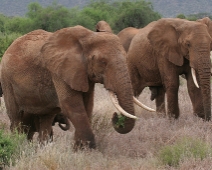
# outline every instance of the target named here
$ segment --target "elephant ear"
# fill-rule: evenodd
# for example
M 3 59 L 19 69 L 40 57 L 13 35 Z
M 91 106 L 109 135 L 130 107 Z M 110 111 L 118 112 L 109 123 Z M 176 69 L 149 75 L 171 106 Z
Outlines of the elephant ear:
M 41 54 L 43 59 L 43 64 L 51 73 L 55 74 L 59 77 L 75 90 L 85 92 L 87 92 L 89 88 L 87 71 L 86 68 L 86 60 L 84 54 L 83 56 L 84 45 L 87 37 L 93 33 L 93 32 L 81 26 L 76 26 L 74 27 L 65 28 L 55 32 L 44 45 L 41 50 Z
M 178 66 L 182 66 L 183 64 L 183 56 L 180 51 L 180 46 L 178 42 L 178 37 L 179 37 L 178 33 L 177 28 L 179 25 L 174 22 L 178 20 L 166 19 L 159 19 L 152 28 L 147 36 L 151 44 L 156 51 L 163 56 L 165 56 L 169 61 Z

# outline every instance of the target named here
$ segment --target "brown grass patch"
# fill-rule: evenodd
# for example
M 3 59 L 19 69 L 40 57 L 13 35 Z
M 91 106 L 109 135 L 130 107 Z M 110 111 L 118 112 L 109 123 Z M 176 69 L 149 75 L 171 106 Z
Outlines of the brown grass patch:
M 35 142 L 35 146 L 31 146 L 24 148 L 20 158 L 17 161 L 16 165 L 9 167 L 5 169 L 18 170 L 35 170 L 39 169 L 46 170 L 100 170 L 117 170 L 121 169 L 126 170 L 150 170 L 163 169 L 175 170 L 173 169 L 187 170 L 212 169 L 212 159 L 211 155 L 202 160 L 189 158 L 189 159 L 181 161 L 179 167 L 169 167 L 165 165 L 160 165 L 157 159 L 157 154 L 162 147 L 173 144 L 179 139 L 186 136 L 200 139 L 212 146 L 212 127 L 211 122 L 205 122 L 193 115 L 191 103 L 187 91 L 184 80 L 182 80 L 182 84 L 179 91 L 179 99 L 181 114 L 179 120 L 171 120 L 159 117 L 156 113 L 152 113 L 136 107 L 137 116 L 141 118 L 137 120 L 135 128 L 130 133 L 123 135 L 116 133 L 111 126 L 111 118 L 112 114 L 115 110 L 106 92 L 101 85 L 97 85 L 96 89 L 95 102 L 93 121 L 93 130 L 96 136 L 97 149 L 92 151 L 88 150 L 76 152 L 73 152 L 72 148 L 73 144 L 73 134 L 74 130 L 73 125 L 70 131 L 66 132 L 62 131 L 56 126 L 54 128 L 54 142 L 44 147 L 37 147 Z M 147 87 L 142 94 L 139 99 L 148 106 L 155 108 L 154 102 L 150 101 L 150 93 Z M 7 127 L 9 127 L 9 122 L 5 113 L 0 113 L 1 117 L 0 124 L 3 123 Z

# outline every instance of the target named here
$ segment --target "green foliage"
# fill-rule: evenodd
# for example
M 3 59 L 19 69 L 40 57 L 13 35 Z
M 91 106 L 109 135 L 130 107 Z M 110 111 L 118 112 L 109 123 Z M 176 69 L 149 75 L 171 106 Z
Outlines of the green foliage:
M 70 11 L 66 8 L 60 5 L 55 2 L 52 5 L 45 8 L 42 8 L 37 2 L 29 4 L 28 9 L 29 10 L 27 14 L 27 15 L 33 22 L 32 26 L 32 30 L 38 29 L 42 29 L 48 31 L 53 32 L 59 29 L 70 26 Z
M 209 13 L 200 13 L 196 14 L 191 14 L 186 16 L 183 14 L 181 14 L 177 15 L 177 18 L 186 19 L 192 21 L 196 21 L 197 19 L 201 19 L 205 17 L 210 17 L 208 18 L 212 19 L 212 15 Z
M 118 121 L 116 123 L 117 128 L 124 128 L 125 126 L 126 116 L 125 116 L 121 114 L 119 114 L 118 117 Z
M 1 41 L 0 46 L 0 57 L 2 57 L 7 48 L 8 48 L 15 39 L 21 36 L 22 35 L 18 33 L 4 34 L 0 32 L 0 43 Z
M 182 161 L 189 158 L 201 159 L 202 160 L 207 157 L 208 154 L 212 154 L 212 148 L 206 143 L 199 139 L 195 139 L 187 137 L 185 137 L 177 141 L 172 145 L 168 145 L 164 147 L 159 151 L 158 158 L 162 164 L 172 166 L 178 166 L 180 161 Z
M 114 11 L 112 6 L 103 2 L 101 3 L 97 3 L 99 2 L 91 4 L 89 6 L 84 8 L 80 11 L 79 9 L 78 11 L 78 15 L 75 15 L 75 18 L 72 17 L 71 25 L 81 25 L 89 29 L 94 30 L 96 23 L 101 20 L 106 20 L 104 21 L 110 22 L 108 21 L 112 19 L 111 18 L 112 14 L 111 11 Z
M 6 22 L 5 22 L 4 26 L 5 24 L 5 29 L 4 33 L 11 34 L 11 33 L 24 34 L 29 32 L 34 29 L 32 26 L 33 25 L 33 21 L 31 19 L 24 17 L 14 17 L 12 18 Z
M 4 25 L 6 22 L 8 18 L 2 14 L 0 14 L 0 32 L 2 32 L 6 31 Z
M 176 16 L 176 18 L 185 19 L 186 19 L 186 16 L 184 14 L 180 14 Z
M 17 133 L 11 134 L 6 133 L 2 130 L 0 130 L 0 167 L 3 166 L 8 165 L 15 162 L 16 154 L 19 154 L 20 152 L 20 145 L 26 138 L 26 136 L 25 135 L 21 135 Z
M 116 32 L 121 30 L 127 27 L 131 27 L 140 28 L 145 26 L 152 21 L 160 19 L 161 17 L 158 13 L 153 11 L 152 4 L 143 0 L 133 2 L 131 1 L 126 1 L 116 3 L 118 8 L 117 10 L 117 14 L 114 21 L 114 29 L 117 30 Z

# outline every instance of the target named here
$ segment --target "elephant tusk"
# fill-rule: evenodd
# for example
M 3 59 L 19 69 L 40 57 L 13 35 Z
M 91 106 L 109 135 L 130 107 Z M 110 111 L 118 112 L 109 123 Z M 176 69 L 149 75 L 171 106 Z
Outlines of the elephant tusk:
M 195 85 L 196 85 L 197 88 L 199 88 L 199 86 L 196 79 L 196 74 L 194 68 L 191 68 L 192 77 Z
M 211 69 L 211 77 L 212 75 L 212 67 Z
M 148 111 L 153 112 L 157 111 L 147 106 L 140 102 L 137 98 L 133 97 L 134 102 L 139 106 L 147 110 Z
M 136 119 L 138 119 L 136 116 L 132 115 L 127 112 L 118 104 L 118 100 L 117 97 L 113 92 L 109 91 L 110 97 L 114 105 L 117 109 L 117 110 L 123 114 L 125 116 L 129 118 Z

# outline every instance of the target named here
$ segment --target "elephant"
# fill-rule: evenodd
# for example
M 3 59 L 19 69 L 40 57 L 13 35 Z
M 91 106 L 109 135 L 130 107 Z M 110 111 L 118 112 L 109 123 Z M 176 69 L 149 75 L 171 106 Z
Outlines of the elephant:
M 133 38 L 139 31 L 139 29 L 132 27 L 128 27 L 120 31 L 117 35 L 119 38 L 126 52 L 128 52 L 129 47 L 131 42 Z
M 110 26 L 106 21 L 102 20 L 98 22 L 95 27 L 95 31 L 98 32 L 106 32 L 113 33 L 113 32 Z
M 145 27 L 139 30 L 139 32 L 133 38 L 127 54 L 127 62 L 132 84 L 134 91 L 134 95 L 136 96 L 140 95 L 143 89 L 148 86 L 158 89 L 158 93 L 156 96 L 156 105 L 158 109 L 164 102 L 165 92 L 167 96 L 167 113 L 169 117 L 177 119 L 179 117 L 180 113 L 178 101 L 179 75 L 185 74 L 187 85 L 189 95 L 192 103 L 194 114 L 205 120 L 211 120 L 211 107 L 210 84 L 210 61 L 211 37 L 205 24 L 194 21 L 189 21 L 184 19 L 172 18 L 163 18 L 149 24 Z
M 118 33 L 117 36 L 119 37 L 120 41 L 126 52 L 128 52 L 128 51 L 131 41 L 135 35 L 139 32 L 139 29 L 132 27 L 127 27 Z M 96 32 L 108 32 L 113 33 L 113 32 L 109 24 L 105 21 L 99 21 L 96 25 Z M 158 88 L 156 87 L 150 87 L 151 94 L 150 99 L 153 100 L 155 99 L 158 94 Z M 165 111 L 165 105 L 161 105 L 161 106 L 156 108 L 157 113 L 158 112 L 164 113 Z M 154 112 L 155 110 L 153 109 L 147 108 L 148 111 Z
M 139 29 L 132 27 L 128 27 L 120 31 L 117 35 L 119 38 L 126 52 L 128 52 L 128 50 L 130 46 L 130 44 L 133 38 L 139 31 Z M 160 89 L 157 87 L 149 87 L 149 88 L 151 92 L 150 100 L 154 100 L 157 96 Z M 161 113 L 165 113 L 165 105 L 160 105 L 159 107 L 156 107 L 156 111 Z M 157 104 L 155 105 L 157 106 Z
M 41 116 L 34 114 L 24 114 L 23 110 L 22 112 L 20 112 L 22 115 L 22 123 L 21 121 L 23 128 L 23 132 L 27 134 L 27 139 L 32 142 L 35 132 L 39 132 L 42 133 L 41 127 L 40 124 L 43 121 L 49 121 L 44 119 L 43 120 L 43 116 Z M 63 113 L 59 113 L 54 116 L 54 121 L 53 119 L 52 126 L 53 126 L 57 123 L 62 130 L 66 131 L 70 129 L 70 123 L 67 117 L 62 114 Z M 53 141 L 53 131 L 52 127 L 49 127 L 50 131 L 49 138 L 50 141 Z M 45 122 L 44 122 L 45 124 L 47 123 Z
M 40 117 L 39 140 L 44 141 L 48 140 L 52 132 L 51 127 L 56 115 L 61 113 L 71 121 L 75 129 L 74 144 L 75 149 L 86 147 L 91 148 L 95 148 L 96 144 L 94 135 L 91 128 L 91 122 L 94 99 L 94 87 L 95 83 L 99 83 L 104 84 L 104 88 L 108 90 L 114 104 L 121 114 L 114 113 L 112 119 L 113 127 L 118 133 L 125 134 L 131 131 L 135 125 L 136 117 L 134 111 L 134 102 L 138 102 L 133 95 L 132 85 L 130 79 L 128 68 L 126 64 L 126 53 L 117 36 L 107 32 L 94 32 L 81 26 L 75 26 L 61 29 L 53 33 L 47 32 L 43 30 L 36 30 L 22 36 L 15 40 L 6 51 L 2 58 L 2 67 L 1 71 L 2 79 L 2 87 L 4 94 L 7 112 L 11 122 L 11 129 L 18 127 L 20 123 L 23 123 L 23 112 L 26 116 L 31 115 L 35 117 Z M 125 116 L 124 125 L 118 126 L 119 116 Z

